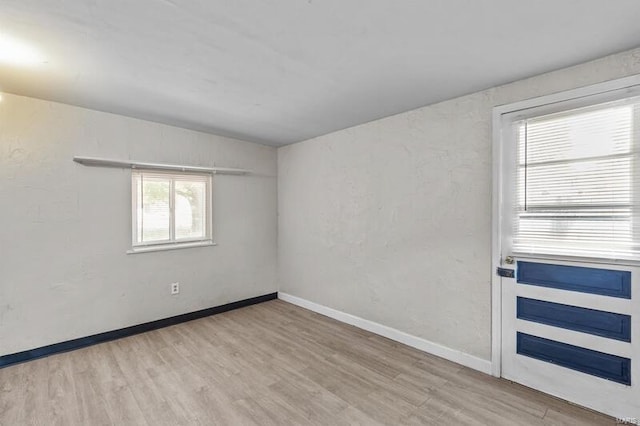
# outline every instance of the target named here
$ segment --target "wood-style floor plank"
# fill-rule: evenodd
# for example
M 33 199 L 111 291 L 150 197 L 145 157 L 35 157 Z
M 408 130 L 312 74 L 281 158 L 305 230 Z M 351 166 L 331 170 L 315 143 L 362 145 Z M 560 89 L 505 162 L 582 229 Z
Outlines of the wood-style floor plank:
M 318 425 L 595 425 L 616 424 L 613 419 L 510 382 L 492 377 L 275 299 L 269 302 L 86 348 L 0 369 L 0 426 L 27 425 Z

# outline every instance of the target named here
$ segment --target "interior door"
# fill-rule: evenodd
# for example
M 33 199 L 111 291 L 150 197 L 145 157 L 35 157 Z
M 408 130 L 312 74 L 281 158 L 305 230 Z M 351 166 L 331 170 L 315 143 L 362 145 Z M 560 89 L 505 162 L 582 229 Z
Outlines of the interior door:
M 559 101 L 528 108 L 514 107 L 512 113 L 504 112 L 494 123 L 500 126 L 499 214 L 497 260 L 500 291 L 500 375 L 505 378 L 586 407 L 640 424 L 640 219 L 637 214 L 640 197 L 640 103 L 636 87 L 629 88 Z

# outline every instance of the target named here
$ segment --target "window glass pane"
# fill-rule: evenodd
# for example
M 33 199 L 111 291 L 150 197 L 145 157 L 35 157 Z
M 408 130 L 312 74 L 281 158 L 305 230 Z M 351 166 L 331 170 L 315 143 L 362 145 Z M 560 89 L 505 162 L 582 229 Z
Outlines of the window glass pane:
M 136 188 L 136 202 L 137 210 L 134 212 L 135 216 L 136 226 L 136 231 L 135 242 L 139 244 L 142 240 L 142 229 L 143 224 L 142 215 L 142 208 L 143 204 L 142 199 L 142 176 L 139 174 L 134 174 L 133 176 L 135 180 Z
M 549 165 L 531 166 L 527 169 L 527 184 L 526 193 L 528 210 L 539 208 L 547 208 L 599 206 L 628 206 L 631 201 L 631 182 L 630 178 L 632 162 L 632 156 Z
M 175 183 L 175 217 L 176 239 L 204 238 L 206 235 L 206 209 L 207 199 L 206 195 L 207 185 L 205 181 L 199 181 L 177 180 Z
M 553 161 L 582 159 L 629 153 L 632 148 L 633 105 L 622 105 L 618 106 L 605 106 L 586 108 L 586 111 L 580 110 L 557 114 L 547 117 L 542 117 L 528 120 L 526 131 L 527 142 L 526 156 L 529 165 Z
M 526 120 L 517 123 L 518 156 L 514 234 L 514 251 L 526 253 L 582 255 L 592 257 L 615 258 L 633 258 L 639 255 L 635 240 L 637 215 L 636 189 L 639 181 L 635 169 L 638 163 L 636 118 L 638 114 L 638 98 L 604 104 Z
M 141 229 L 141 242 L 150 242 L 168 240 L 170 237 L 170 180 L 161 178 L 143 176 L 142 181 L 142 203 L 138 205 L 142 207 L 142 211 L 138 211 L 138 229 Z

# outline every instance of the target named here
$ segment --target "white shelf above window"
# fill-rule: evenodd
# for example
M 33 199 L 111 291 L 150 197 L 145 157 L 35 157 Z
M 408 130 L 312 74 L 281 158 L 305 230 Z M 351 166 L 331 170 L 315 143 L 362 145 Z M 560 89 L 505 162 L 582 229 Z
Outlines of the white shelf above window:
M 140 169 L 169 170 L 188 172 L 193 172 L 217 174 L 240 175 L 244 175 L 250 173 L 248 170 L 235 168 L 211 167 L 190 166 L 160 163 L 153 163 L 128 160 L 121 160 L 101 158 L 76 156 L 72 160 L 86 166 Z

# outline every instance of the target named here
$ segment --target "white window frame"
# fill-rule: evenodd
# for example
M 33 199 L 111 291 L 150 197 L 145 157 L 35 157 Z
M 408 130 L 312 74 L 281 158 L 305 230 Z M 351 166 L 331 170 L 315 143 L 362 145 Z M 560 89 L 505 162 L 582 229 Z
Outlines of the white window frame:
M 179 249 L 186 248 L 208 246 L 216 245 L 212 239 L 213 213 L 212 210 L 213 205 L 212 201 L 213 195 L 212 188 L 213 184 L 212 174 L 182 171 L 171 171 L 152 169 L 132 169 L 131 178 L 131 198 L 132 202 L 131 207 L 131 249 L 126 252 L 129 254 Z M 135 177 L 136 173 L 148 173 L 156 175 L 165 175 L 169 178 L 170 184 L 169 196 L 170 214 L 169 239 L 164 241 L 142 242 L 137 242 L 138 228 L 138 189 Z M 205 178 L 206 188 L 205 236 L 203 237 L 175 239 L 175 215 L 174 211 L 175 205 L 175 177 L 188 177 L 190 176 L 196 176 L 200 178 Z
M 514 205 L 514 198 L 503 199 L 503 184 L 512 184 L 512 182 L 501 182 L 502 176 L 515 176 L 516 162 L 512 161 L 503 162 L 504 158 L 511 157 L 515 158 L 516 141 L 510 127 L 510 123 L 525 119 L 612 101 L 631 96 L 640 96 L 640 75 L 608 82 L 555 94 L 494 108 L 493 124 L 494 128 L 494 186 L 493 190 L 494 206 L 493 234 L 495 239 L 501 229 L 512 229 L 513 215 L 502 215 L 499 206 L 504 205 Z M 520 258 L 544 258 L 569 261 L 573 260 L 597 263 L 614 263 L 636 265 L 640 264 L 638 260 L 604 258 L 565 254 L 523 253 L 517 253 Z M 494 241 L 494 249 L 500 245 L 500 241 Z M 515 191 L 511 191 L 511 197 L 516 197 Z

